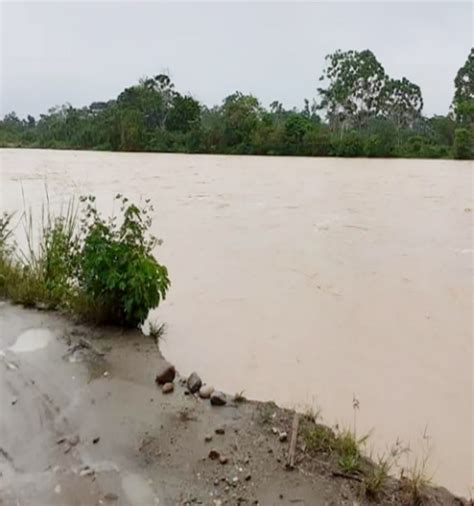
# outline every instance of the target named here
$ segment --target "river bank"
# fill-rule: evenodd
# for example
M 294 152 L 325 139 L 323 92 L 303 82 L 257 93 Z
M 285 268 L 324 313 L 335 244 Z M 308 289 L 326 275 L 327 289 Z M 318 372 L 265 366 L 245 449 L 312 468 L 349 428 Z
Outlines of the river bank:
M 128 506 L 190 504 L 222 505 L 229 504 L 289 505 L 296 503 L 312 505 L 358 505 L 374 503 L 367 498 L 362 477 L 345 476 L 336 462 L 323 453 L 317 457 L 309 455 L 300 438 L 296 447 L 295 470 L 286 469 L 294 412 L 278 408 L 275 404 L 238 400 L 229 395 L 225 406 L 212 406 L 210 402 L 188 392 L 188 388 L 176 376 L 173 393 L 164 394 L 155 382 L 157 371 L 163 368 L 165 362 L 154 340 L 138 332 L 87 326 L 76 324 L 56 313 L 26 309 L 3 302 L 0 307 L 1 342 L 0 375 L 3 408 L 1 413 L 0 497 L 2 505 L 47 506 L 116 504 Z M 388 479 L 376 502 L 380 504 L 412 504 L 409 483 Z M 419 493 L 427 505 L 465 504 L 445 490 L 422 486 Z

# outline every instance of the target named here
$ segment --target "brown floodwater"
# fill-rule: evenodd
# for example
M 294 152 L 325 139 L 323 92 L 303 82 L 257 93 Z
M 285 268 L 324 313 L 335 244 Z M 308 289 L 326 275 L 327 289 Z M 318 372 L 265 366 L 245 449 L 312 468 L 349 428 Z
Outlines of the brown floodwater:
M 93 193 L 104 210 L 113 209 L 113 197 L 118 191 L 133 199 L 150 198 L 155 206 L 153 231 L 165 242 L 155 253 L 170 271 L 173 286 L 165 303 L 151 317 L 168 324 L 162 351 L 184 374 L 196 369 L 207 382 L 230 393 L 244 391 L 246 397 L 274 401 L 290 407 L 320 409 L 324 422 L 353 428 L 354 420 L 359 435 L 373 429 L 366 451 L 375 457 L 387 451 L 398 440 L 412 449 L 400 463 L 411 468 L 428 456 L 426 473 L 455 492 L 468 497 L 473 491 L 473 258 L 474 168 L 471 162 L 417 160 L 288 158 L 155 154 L 131 154 L 1 149 L 1 210 L 24 210 L 24 202 L 39 214 L 47 189 L 52 207 L 65 203 L 69 196 Z

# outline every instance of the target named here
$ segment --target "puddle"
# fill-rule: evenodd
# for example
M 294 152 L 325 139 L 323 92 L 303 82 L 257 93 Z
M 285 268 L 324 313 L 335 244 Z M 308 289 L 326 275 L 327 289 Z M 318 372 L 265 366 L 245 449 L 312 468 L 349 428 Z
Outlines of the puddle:
M 150 506 L 159 504 L 159 500 L 155 495 L 147 480 L 137 474 L 127 473 L 122 478 L 122 488 L 133 506 L 140 506 L 145 504 Z
M 41 328 L 34 329 L 30 329 L 20 334 L 15 343 L 7 349 L 15 353 L 20 353 L 36 351 L 47 346 L 54 336 L 50 330 Z

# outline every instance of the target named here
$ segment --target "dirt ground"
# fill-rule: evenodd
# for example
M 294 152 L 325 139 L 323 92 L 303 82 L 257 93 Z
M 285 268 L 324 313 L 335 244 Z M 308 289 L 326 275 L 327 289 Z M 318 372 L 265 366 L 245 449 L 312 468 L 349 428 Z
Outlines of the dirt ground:
M 108 328 L 90 328 L 76 324 L 55 313 L 21 308 L 0 301 L 0 505 L 5 506 L 89 506 L 95 505 L 142 506 L 198 504 L 216 506 L 226 504 L 292 505 L 296 504 L 317 506 L 370 504 L 359 481 L 337 476 L 337 469 L 330 461 L 310 459 L 298 448 L 296 469 L 286 470 L 292 414 L 271 404 L 229 401 L 225 406 L 211 406 L 209 401 L 188 393 L 183 381 L 176 377 L 174 393 L 165 395 L 156 385 L 155 376 L 163 361 L 156 342 L 138 332 L 126 332 Z M 425 504 L 467 504 L 442 489 L 428 489 L 426 493 Z M 411 504 L 403 493 L 400 482 L 393 480 L 379 504 Z M 212 449 L 224 463 L 208 457 Z M 280 441 L 281 431 L 288 431 L 288 440 Z

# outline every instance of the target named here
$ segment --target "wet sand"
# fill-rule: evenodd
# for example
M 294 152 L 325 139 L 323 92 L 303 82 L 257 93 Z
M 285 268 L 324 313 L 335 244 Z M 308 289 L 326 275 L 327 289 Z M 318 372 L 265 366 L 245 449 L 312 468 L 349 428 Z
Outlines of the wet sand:
M 39 207 L 44 200 L 45 183 L 53 205 L 73 194 L 95 193 L 103 209 L 112 209 L 112 196 L 119 191 L 132 198 L 151 198 L 155 207 L 154 230 L 165 242 L 156 255 L 168 265 L 173 285 L 166 302 L 153 317 L 166 322 L 168 329 L 162 351 L 185 374 L 196 368 L 212 382 L 230 393 L 244 390 L 247 397 L 275 401 L 291 407 L 319 406 L 327 423 L 353 424 L 352 397 L 359 399 L 356 421 L 359 433 L 374 429 L 371 441 L 374 457 L 399 439 L 421 452 L 430 451 L 429 464 L 435 481 L 467 497 L 473 484 L 472 282 L 473 266 L 473 168 L 471 162 L 387 160 L 358 160 L 60 152 L 29 150 L 1 150 L 1 209 L 23 209 L 22 188 L 28 205 Z

